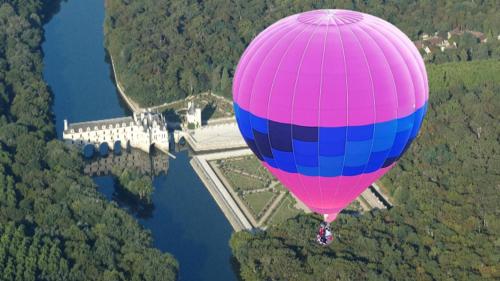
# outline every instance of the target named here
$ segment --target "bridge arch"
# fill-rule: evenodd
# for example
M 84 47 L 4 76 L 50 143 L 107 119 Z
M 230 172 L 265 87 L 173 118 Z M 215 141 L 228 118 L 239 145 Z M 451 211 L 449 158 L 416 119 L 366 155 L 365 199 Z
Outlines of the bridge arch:
M 122 151 L 122 144 L 120 140 L 118 139 L 119 140 L 115 140 L 113 146 L 113 153 L 116 155 L 120 155 Z
M 92 158 L 94 156 L 95 152 L 95 146 L 93 144 L 87 143 L 89 144 L 85 144 L 82 149 L 82 152 L 85 158 Z
M 99 154 L 102 156 L 107 156 L 109 153 L 109 148 L 110 150 L 108 142 L 105 141 L 99 144 Z
M 127 152 L 130 152 L 132 147 L 131 144 L 130 140 L 126 140 L 125 146 L 124 146 Z

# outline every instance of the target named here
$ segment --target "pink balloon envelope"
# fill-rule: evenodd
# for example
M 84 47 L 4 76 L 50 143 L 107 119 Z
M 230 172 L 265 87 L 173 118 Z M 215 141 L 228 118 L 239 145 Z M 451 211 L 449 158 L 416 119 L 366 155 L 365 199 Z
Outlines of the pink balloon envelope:
M 233 82 L 234 109 L 239 128 L 248 145 L 263 164 L 274 175 L 300 200 L 313 211 L 325 215 L 325 220 L 330 222 L 365 189 L 389 170 L 408 148 L 417 135 L 427 108 L 428 92 L 427 74 L 420 54 L 408 37 L 393 25 L 379 18 L 359 12 L 344 10 L 315 10 L 290 16 L 278 21 L 259 34 L 250 44 L 242 56 L 237 67 Z

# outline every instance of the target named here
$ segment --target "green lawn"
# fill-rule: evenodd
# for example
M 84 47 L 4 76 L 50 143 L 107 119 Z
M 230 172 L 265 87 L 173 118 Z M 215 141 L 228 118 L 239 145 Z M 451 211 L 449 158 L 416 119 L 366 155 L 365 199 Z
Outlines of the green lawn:
M 265 188 L 268 187 L 266 183 L 257 179 L 247 176 L 243 175 L 239 173 L 228 170 L 223 170 L 222 172 L 233 188 L 235 192 L 242 191 L 246 191 Z
M 262 192 L 249 193 L 244 195 L 243 194 L 243 199 L 253 214 L 256 219 L 260 218 L 263 215 L 265 207 L 269 205 L 271 202 L 277 195 L 276 193 L 269 191 L 264 191 Z
M 250 155 L 252 156 L 248 156 L 227 160 L 226 159 L 225 164 L 232 168 L 252 174 L 256 175 L 262 178 L 270 181 L 275 179 L 273 175 L 266 169 L 254 155 Z
M 274 188 L 278 191 L 283 192 L 289 192 L 288 189 L 285 188 L 282 183 L 278 183 Z
M 291 218 L 297 215 L 302 211 L 300 210 L 299 210 L 294 207 L 295 201 L 291 196 L 292 195 L 288 195 L 283 198 L 283 199 L 272 215 L 266 225 L 270 225 L 277 224 L 284 221 L 289 218 Z
M 232 167 L 237 168 L 235 169 L 248 170 L 254 171 L 256 170 L 265 169 L 262 165 L 254 155 L 250 155 L 252 156 L 247 156 L 230 159 L 229 159 L 226 163 Z
M 281 183 L 276 184 L 272 190 L 253 193 L 242 194 L 240 193 L 268 187 L 270 182 L 276 180 L 274 176 L 264 167 L 254 155 L 222 160 L 212 162 L 213 165 L 217 165 L 233 189 L 248 208 L 256 220 L 262 217 L 265 207 L 281 192 L 289 192 Z M 264 225 L 276 224 L 296 215 L 303 211 L 295 208 L 296 200 L 288 193 L 276 207 L 272 214 Z M 236 171 L 240 171 L 260 177 L 260 179 L 242 174 Z

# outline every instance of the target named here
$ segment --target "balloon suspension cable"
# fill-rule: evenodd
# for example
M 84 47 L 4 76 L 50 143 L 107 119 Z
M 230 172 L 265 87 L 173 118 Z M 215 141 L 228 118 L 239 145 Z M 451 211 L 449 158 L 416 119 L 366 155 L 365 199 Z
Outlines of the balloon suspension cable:
M 330 214 L 325 214 L 323 215 L 323 219 L 325 223 L 329 224 L 334 221 L 337 217 L 338 213 L 332 213 Z

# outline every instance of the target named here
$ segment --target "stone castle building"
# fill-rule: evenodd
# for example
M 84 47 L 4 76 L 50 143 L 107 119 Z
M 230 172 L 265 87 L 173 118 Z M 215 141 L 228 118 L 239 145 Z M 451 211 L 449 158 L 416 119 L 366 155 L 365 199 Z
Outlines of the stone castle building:
M 119 142 L 124 149 L 128 146 L 140 149 L 149 153 L 151 146 L 153 146 L 161 151 L 168 152 L 169 147 L 167 125 L 164 116 L 158 113 L 145 112 L 134 113 L 132 117 L 124 117 L 93 121 L 68 124 L 67 120 L 64 120 L 64 125 L 63 138 L 66 143 L 76 145 L 83 146 L 90 144 L 99 147 L 102 143 L 107 143 L 109 148 L 113 149 L 115 143 Z
M 189 100 L 187 109 L 186 120 L 186 121 L 189 126 L 190 124 L 195 128 L 197 128 L 201 127 L 202 123 L 202 113 L 200 108 L 195 106 L 194 102 L 190 101 Z

